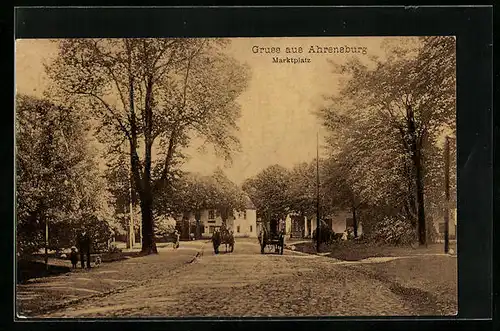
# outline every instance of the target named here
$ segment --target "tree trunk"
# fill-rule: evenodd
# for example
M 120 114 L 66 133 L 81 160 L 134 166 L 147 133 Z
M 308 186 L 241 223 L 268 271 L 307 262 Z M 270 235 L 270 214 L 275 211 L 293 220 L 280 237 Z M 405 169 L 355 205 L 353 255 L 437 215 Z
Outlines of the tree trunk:
M 154 229 L 152 209 L 152 201 L 150 191 L 149 194 L 143 191 L 141 199 L 141 203 L 142 225 L 142 246 L 141 253 L 148 254 L 156 254 L 158 253 L 155 241 L 154 234 Z
M 156 254 L 158 253 L 154 237 L 154 224 L 152 208 L 153 208 L 152 188 L 150 182 L 150 174 L 145 172 L 141 177 L 140 164 L 137 154 L 135 135 L 133 133 L 131 141 L 131 156 L 132 170 L 134 179 L 135 187 L 139 194 L 141 211 L 142 231 L 142 247 L 141 252 L 145 254 Z
M 410 139 L 409 143 L 415 176 L 416 192 L 417 214 L 417 226 L 419 245 L 426 245 L 426 225 L 425 216 L 424 193 L 422 154 L 421 156 L 422 146 L 419 140 L 421 141 L 417 135 L 417 131 L 413 109 L 409 104 L 406 109 L 407 113 L 407 121 L 408 131 Z
M 352 209 L 353 222 L 354 232 L 354 238 L 357 238 L 358 236 L 358 228 L 356 216 L 356 208 L 353 204 Z
M 418 236 L 420 245 L 427 245 L 426 225 L 425 216 L 424 195 L 423 174 L 420 155 L 418 151 L 415 160 L 416 179 L 417 199 L 417 208 Z
M 413 171 L 414 167 L 412 163 L 408 164 L 408 163 L 405 159 L 404 164 L 404 175 L 407 179 L 408 184 L 407 193 L 407 198 L 403 206 L 405 211 L 408 218 L 411 222 L 412 225 L 415 229 L 417 226 L 417 209 L 415 189 L 415 171 Z
M 201 213 L 199 209 L 198 208 L 195 212 L 196 228 L 196 232 L 195 237 L 196 239 L 200 239 L 201 237 L 201 226 L 200 228 Z

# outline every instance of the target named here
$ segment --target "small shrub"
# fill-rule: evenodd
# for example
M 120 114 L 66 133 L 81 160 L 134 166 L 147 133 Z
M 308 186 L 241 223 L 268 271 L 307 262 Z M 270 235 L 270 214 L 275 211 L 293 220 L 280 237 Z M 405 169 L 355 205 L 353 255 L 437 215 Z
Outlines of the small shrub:
M 343 233 L 333 233 L 332 237 L 332 241 L 337 242 L 341 242 L 342 240 Z
M 116 244 L 114 243 L 112 243 L 109 247 L 107 251 L 109 253 L 121 253 L 122 251 L 122 249 L 118 248 Z
M 376 242 L 385 244 L 398 246 L 409 245 L 413 243 L 416 239 L 416 232 L 410 221 L 403 217 L 385 217 L 382 221 L 375 225 L 374 230 L 371 235 L 372 240 Z
M 320 243 L 328 243 L 332 241 L 335 235 L 334 231 L 326 224 L 325 223 L 321 223 L 320 228 Z M 317 242 L 317 229 L 314 229 L 312 237 L 313 241 Z

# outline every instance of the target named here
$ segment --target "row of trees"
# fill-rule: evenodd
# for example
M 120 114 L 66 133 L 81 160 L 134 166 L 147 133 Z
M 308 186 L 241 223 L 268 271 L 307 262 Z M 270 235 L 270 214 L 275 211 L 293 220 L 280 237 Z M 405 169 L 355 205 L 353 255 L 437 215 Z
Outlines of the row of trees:
M 290 169 L 277 165 L 273 165 L 265 169 L 255 176 L 246 180 L 243 184 L 243 189 L 251 198 L 257 209 L 257 216 L 267 220 L 274 219 L 283 219 L 291 213 L 310 218 L 315 217 L 319 206 L 320 219 L 327 217 L 340 210 L 351 210 L 355 223 L 357 213 L 361 206 L 351 188 L 345 179 L 346 170 L 334 159 L 328 158 L 320 159 L 318 163 L 314 160 L 297 164 Z M 317 177 L 319 171 L 319 183 Z
M 215 146 L 217 152 L 229 160 L 232 151 L 239 149 L 239 142 L 235 135 L 236 121 L 240 115 L 240 108 L 235 98 L 246 88 L 249 70 L 224 53 L 229 41 L 222 39 L 207 39 L 171 38 L 155 39 L 143 38 L 139 39 L 70 39 L 57 41 L 58 53 L 55 61 L 45 68 L 52 82 L 50 97 L 64 105 L 74 105 L 85 111 L 97 124 L 97 130 L 99 141 L 109 147 L 108 155 L 122 156 L 119 163 L 123 167 L 123 155 L 126 155 L 132 179 L 132 195 L 140 207 L 142 222 L 142 252 L 148 254 L 157 252 L 154 237 L 154 209 L 158 198 L 167 206 L 173 205 L 173 193 L 176 188 L 175 180 L 184 157 L 182 150 L 188 146 L 191 138 L 198 137 Z
M 246 180 L 243 184 L 242 188 L 249 196 L 257 209 L 257 216 L 267 220 L 276 219 L 285 219 L 286 215 L 290 213 L 296 213 L 301 215 L 310 217 L 316 214 L 317 194 L 316 165 L 316 160 L 309 163 L 306 162 L 297 164 L 291 170 L 280 165 L 272 165 L 262 171 L 255 176 Z M 327 202 L 328 194 L 326 185 L 320 186 L 320 203 L 323 213 L 327 213 L 337 207 Z M 322 160 L 320 169 L 321 177 L 325 172 L 325 165 Z
M 154 210 L 158 220 L 156 226 L 160 233 L 168 233 L 167 228 L 170 228 L 166 221 L 166 217 L 174 217 L 178 218 L 190 215 L 194 215 L 196 222 L 196 227 L 202 226 L 200 222 L 202 210 L 216 210 L 224 222 L 231 216 L 234 210 L 243 211 L 246 207 L 247 197 L 241 189 L 236 184 L 229 180 L 221 169 L 216 169 L 213 174 L 209 176 L 205 176 L 198 173 L 183 173 L 180 178 L 174 181 L 169 191 L 165 192 L 157 198 Z
M 159 196 L 157 200 L 157 206 L 155 210 L 158 214 L 165 215 L 175 215 L 181 213 L 191 213 L 198 215 L 203 209 L 213 209 L 219 212 L 223 220 L 227 220 L 234 210 L 245 210 L 246 198 L 243 191 L 237 185 L 230 181 L 221 169 L 217 169 L 211 176 L 204 176 L 197 173 L 186 173 L 173 183 L 169 191 Z M 195 218 L 199 220 L 199 216 Z
M 445 135 L 453 135 L 455 131 L 455 39 L 451 37 L 389 38 L 382 44 L 386 52 L 385 57 L 371 57 L 369 63 L 364 63 L 355 57 L 340 65 L 332 62 L 333 73 L 339 76 L 341 81 L 339 92 L 327 99 L 329 105 L 317 113 L 328 133 L 327 144 L 328 157 L 320 161 L 320 211 L 323 216 L 337 209 L 351 210 L 354 219 L 358 218 L 363 221 L 364 231 L 377 224 L 389 224 L 387 217 L 408 221 L 417 232 L 419 244 L 426 244 L 432 214 L 442 215 L 444 207 L 444 159 L 443 144 Z M 244 183 L 244 188 L 257 206 L 260 216 L 282 218 L 290 211 L 311 217 L 316 211 L 316 163 L 297 164 L 291 171 L 275 164 Z M 456 193 L 456 148 L 453 144 L 451 159 L 451 192 Z
M 236 121 L 241 116 L 237 98 L 246 88 L 249 77 L 248 69 L 224 53 L 229 41 L 222 39 L 72 39 L 56 41 L 58 48 L 56 59 L 45 68 L 52 83 L 47 95 L 51 102 L 20 96 L 16 100 L 16 165 L 18 228 L 20 246 L 28 250 L 41 245 L 44 220 L 74 222 L 74 228 L 86 219 L 107 219 L 111 213 L 125 215 L 130 195 L 141 211 L 143 253 L 157 253 L 154 238 L 154 214 L 166 215 L 178 210 L 195 211 L 212 206 L 225 213 L 241 204 L 241 192 L 219 171 L 211 178 L 183 174 L 179 169 L 185 158 L 182 152 L 195 136 L 213 145 L 217 152 L 229 160 L 232 152 L 239 149 Z M 370 63 L 363 63 L 355 58 L 342 65 L 331 64 L 336 74 L 344 77 L 339 93 L 329 99 L 330 105 L 317 113 L 329 133 L 328 147 L 329 157 L 321 162 L 320 200 L 323 213 L 339 208 L 350 208 L 363 214 L 404 214 L 418 230 L 420 243 L 425 244 L 428 211 L 442 207 L 442 136 L 455 131 L 455 39 L 450 37 L 426 37 L 388 41 L 384 44 L 387 54 L 382 58 L 371 58 Z M 289 212 L 311 215 L 315 211 L 316 195 L 315 162 L 301 164 L 290 170 L 277 166 L 270 167 L 244 183 L 243 188 L 251 197 L 261 217 L 281 218 Z M 89 132 L 95 132 L 100 143 L 107 147 L 109 169 L 103 178 L 89 143 Z
M 160 39 L 141 38 L 137 39 L 77 39 L 55 40 L 58 50 L 55 60 L 46 65 L 46 72 L 51 82 L 46 94 L 47 101 L 31 100 L 17 105 L 17 140 L 19 144 L 17 157 L 18 223 L 20 232 L 39 236 L 43 233 L 39 228 L 45 216 L 53 218 L 67 209 L 79 214 L 98 213 L 104 209 L 116 219 L 124 221 L 128 211 L 129 197 L 140 207 L 142 227 L 142 252 L 148 254 L 157 252 L 154 240 L 154 214 L 171 212 L 173 206 L 186 203 L 201 191 L 193 190 L 191 195 L 179 198 L 186 189 L 186 181 L 181 179 L 180 166 L 185 158 L 182 152 L 193 138 L 199 138 L 215 147 L 216 152 L 230 161 L 231 152 L 239 149 L 236 122 L 240 115 L 240 107 L 235 99 L 245 90 L 249 77 L 248 69 L 226 54 L 225 50 L 230 41 L 223 39 L 164 38 Z M 86 138 L 88 132 L 94 133 L 100 144 L 106 147 L 108 169 L 103 176 Z M 67 146 L 57 140 L 64 134 Z M 68 207 L 56 205 L 55 201 L 67 203 Z M 100 208 L 100 203 L 114 208 Z M 60 219 L 72 218 L 65 214 Z M 73 192 L 79 190 L 83 196 Z M 234 203 L 226 200 L 225 205 Z
M 92 147 L 91 128 L 88 119 L 78 110 L 52 104 L 47 100 L 18 95 L 16 101 L 16 183 L 18 251 L 21 254 L 30 254 L 45 246 L 45 228 L 47 222 L 49 235 L 49 250 L 75 245 L 76 232 L 84 228 L 89 232 L 94 240 L 105 242 L 114 233 L 128 230 L 130 198 L 136 208 L 138 199 L 137 193 L 131 190 L 130 172 L 125 154 L 119 154 L 114 158 L 110 158 L 104 173 L 100 171 L 98 164 L 98 155 Z M 198 213 L 203 209 L 218 209 L 224 219 L 232 209 L 244 210 L 246 201 L 242 190 L 227 178 L 221 169 L 217 169 L 212 176 L 178 172 L 171 185 L 155 198 L 154 214 L 160 218 L 186 212 Z
M 384 215 L 404 215 L 417 230 L 419 243 L 426 244 L 429 219 L 428 210 L 442 209 L 444 201 L 444 171 L 442 146 L 444 135 L 455 133 L 455 39 L 451 37 L 424 37 L 411 39 L 405 38 L 388 39 L 383 45 L 387 55 L 383 58 L 372 58 L 370 63 L 363 63 L 357 59 L 353 59 L 342 65 L 332 64 L 335 73 L 343 78 L 339 93 L 329 99 L 330 105 L 318 113 L 329 133 L 328 148 L 330 152 L 331 169 L 340 169 L 332 173 L 343 174 L 333 180 L 348 193 L 342 197 L 349 200 L 353 207 L 365 206 Z M 452 181 L 454 190 L 456 167 L 455 158 L 452 154 Z

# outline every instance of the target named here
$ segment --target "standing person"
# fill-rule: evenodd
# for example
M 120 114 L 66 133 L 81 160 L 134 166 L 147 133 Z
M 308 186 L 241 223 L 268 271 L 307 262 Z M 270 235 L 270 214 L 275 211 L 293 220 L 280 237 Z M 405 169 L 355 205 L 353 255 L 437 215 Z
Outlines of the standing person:
M 72 264 L 72 268 L 75 269 L 77 267 L 78 259 L 78 255 L 76 251 L 76 247 L 74 246 L 71 247 L 70 259 Z
M 90 250 L 91 242 L 90 237 L 86 231 L 87 230 L 83 229 L 78 238 L 78 247 L 80 254 L 80 256 L 81 266 L 83 270 L 85 267 L 85 254 L 87 259 L 86 263 L 87 267 L 87 268 L 91 269 L 90 260 Z
M 180 236 L 180 234 L 178 230 L 176 229 L 174 232 L 174 238 L 175 242 L 174 245 L 174 249 L 175 249 L 179 248 Z
M 213 234 L 212 237 L 212 241 L 214 249 L 214 253 L 217 254 L 219 253 L 219 247 L 221 243 L 221 234 L 219 229 L 216 229 Z

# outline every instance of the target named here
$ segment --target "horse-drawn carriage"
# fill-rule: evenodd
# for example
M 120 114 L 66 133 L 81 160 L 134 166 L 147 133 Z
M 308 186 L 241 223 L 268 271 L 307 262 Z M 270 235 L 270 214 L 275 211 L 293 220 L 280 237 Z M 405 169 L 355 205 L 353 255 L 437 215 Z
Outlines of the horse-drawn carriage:
M 279 229 L 278 222 L 263 222 L 261 230 L 258 237 L 261 250 L 261 254 L 265 254 L 264 253 L 267 246 L 271 247 L 276 253 L 283 254 L 284 246 L 284 231 Z
M 219 246 L 221 245 L 225 245 L 225 251 L 227 252 L 229 247 L 229 252 L 233 252 L 234 250 L 234 244 L 235 242 L 233 233 L 228 229 L 224 226 L 220 227 L 222 228 L 216 230 L 213 235 L 212 237 L 212 241 L 214 249 L 214 253 L 217 254 L 219 253 Z

